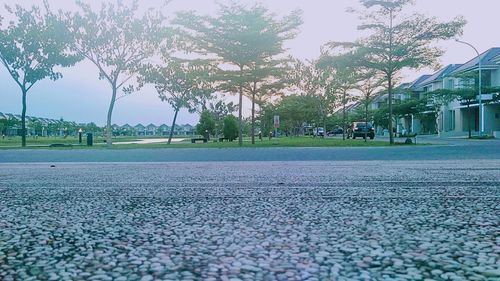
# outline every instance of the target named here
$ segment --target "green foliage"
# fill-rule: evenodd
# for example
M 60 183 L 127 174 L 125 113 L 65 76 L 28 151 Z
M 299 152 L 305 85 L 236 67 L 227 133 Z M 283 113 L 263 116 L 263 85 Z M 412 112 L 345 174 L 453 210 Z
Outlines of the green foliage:
M 224 118 L 223 123 L 223 131 L 224 137 L 228 139 L 230 141 L 234 141 L 238 136 L 238 122 L 237 118 L 232 115 L 229 115 Z
M 255 104 L 257 92 L 264 96 L 282 86 L 278 86 L 276 75 L 279 74 L 281 62 L 277 61 L 275 57 L 285 52 L 283 42 L 295 37 L 298 26 L 302 23 L 299 11 L 295 11 L 291 14 L 279 20 L 266 8 L 260 5 L 249 7 L 237 2 L 232 2 L 228 5 L 220 4 L 217 17 L 205 16 L 199 16 L 192 12 L 179 13 L 174 23 L 178 24 L 184 32 L 184 36 L 188 39 L 190 47 L 199 54 L 206 55 L 217 60 L 223 66 L 217 74 L 220 92 L 239 93 L 239 142 L 242 146 L 242 106 L 244 90 L 252 97 L 252 103 Z M 254 105 L 251 112 L 255 112 Z
M 217 101 L 208 103 L 210 104 L 206 105 L 203 106 L 204 110 L 208 110 L 212 115 L 216 124 L 216 133 L 215 131 L 216 136 L 218 136 L 220 131 L 218 130 L 222 130 L 224 124 L 223 121 L 225 117 L 237 111 L 237 106 L 236 106 L 231 102 L 227 103 L 222 100 Z
M 204 136 L 211 135 L 213 135 L 215 130 L 215 124 L 216 124 L 213 118 L 213 115 L 207 110 L 203 110 L 205 111 L 202 111 L 198 125 L 196 126 L 196 130 L 197 134 Z
M 210 98 L 213 91 L 212 87 L 208 82 L 210 73 L 212 72 L 211 66 L 204 61 L 195 61 L 183 60 L 170 57 L 163 57 L 162 65 L 147 65 L 141 72 L 141 80 L 147 83 L 153 83 L 158 93 L 161 100 L 169 103 L 175 111 L 185 108 L 190 112 L 193 113 Z
M 293 91 L 300 95 L 314 97 L 316 101 L 315 109 L 317 113 L 317 117 L 318 123 L 324 124 L 328 115 L 333 113 L 338 104 L 338 98 L 335 91 L 328 82 L 328 76 L 330 73 L 318 65 L 318 61 L 311 61 L 303 62 L 297 59 L 294 64 L 294 68 L 291 74 L 291 79 L 294 83 Z
M 48 11 L 44 14 L 39 7 L 34 6 L 29 10 L 18 5 L 13 8 L 6 5 L 6 9 L 15 19 L 6 26 L 0 29 L 0 61 L 12 78 L 20 88 L 22 93 L 22 119 L 21 123 L 22 147 L 26 146 L 26 123 L 27 95 L 28 91 L 38 82 L 47 78 L 54 80 L 60 79 L 63 75 L 55 69 L 58 67 L 68 67 L 73 65 L 81 59 L 70 52 L 68 47 L 72 44 L 72 40 L 66 27 L 58 18 Z M 45 1 L 45 10 L 49 9 L 48 5 Z
M 276 107 L 276 112 L 280 117 L 280 129 L 291 132 L 293 134 L 299 134 L 304 124 L 308 124 L 319 123 L 320 120 L 318 118 L 317 109 L 318 101 L 316 97 L 310 96 L 303 96 L 293 95 L 284 97 Z
M 33 87 L 36 82 L 48 78 L 52 80 L 56 80 L 62 77 L 61 73 L 54 68 L 58 66 L 66 67 L 73 66 L 80 58 L 69 52 L 69 47 L 72 42 L 69 32 L 58 18 L 51 14 L 43 13 L 39 7 L 34 6 L 28 10 L 17 4 L 15 8 L 7 7 L 7 11 L 13 15 L 16 20 L 10 22 L 8 26 L 0 30 L 0 61 L 21 89 L 27 92 Z
M 170 144 L 174 131 L 175 125 L 179 111 L 183 108 L 187 109 L 191 113 L 196 112 L 199 107 L 205 104 L 206 100 L 210 99 L 213 92 L 213 88 L 208 81 L 210 73 L 212 73 L 212 66 L 205 61 L 197 60 L 183 60 L 164 55 L 162 61 L 162 65 L 154 65 L 150 64 L 141 70 L 141 74 L 140 81 L 154 84 L 161 100 L 169 103 L 174 110 L 174 116 L 170 132 L 168 144 Z
M 360 12 L 363 23 L 357 28 L 370 34 L 352 43 L 331 43 L 327 45 L 334 48 L 340 46 L 353 49 L 362 60 L 358 60 L 363 66 L 383 74 L 387 84 L 389 99 L 389 115 L 392 115 L 392 94 L 394 86 L 403 69 L 417 69 L 421 67 L 436 64 L 437 59 L 443 54 L 444 50 L 434 45 L 436 41 L 449 39 L 461 34 L 466 21 L 460 17 L 448 22 L 441 23 L 434 17 L 429 17 L 416 13 L 409 15 L 404 12 L 405 8 L 414 1 L 408 0 L 361 0 L 360 2 L 367 9 Z M 389 127 L 392 127 L 392 116 L 389 117 Z M 394 142 L 391 129 L 390 142 Z
M 127 5 L 121 0 L 117 0 L 116 4 L 108 3 L 102 5 L 100 11 L 94 11 L 91 6 L 81 1 L 77 1 L 80 12 L 66 15 L 66 23 L 75 39 L 74 50 L 94 64 L 98 68 L 99 78 L 108 82 L 112 90 L 110 103 L 107 116 L 107 142 L 110 146 L 112 141 L 111 119 L 117 96 L 117 91 L 122 90 L 125 96 L 137 90 L 130 81 L 143 66 L 146 60 L 152 57 L 161 48 L 165 47 L 164 43 L 171 38 L 171 34 L 164 24 L 165 19 L 160 13 L 149 10 L 140 16 L 138 1 L 134 0 L 131 5 Z

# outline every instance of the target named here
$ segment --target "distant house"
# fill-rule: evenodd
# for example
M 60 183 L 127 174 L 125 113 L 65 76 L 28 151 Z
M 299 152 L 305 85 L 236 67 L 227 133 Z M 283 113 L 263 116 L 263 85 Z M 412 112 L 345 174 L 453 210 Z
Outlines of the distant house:
M 141 124 L 137 124 L 134 128 L 136 135 L 141 136 L 145 136 L 146 134 L 146 128 L 145 126 Z
M 135 131 L 133 127 L 131 125 L 127 124 L 126 124 L 122 126 L 121 125 L 121 129 L 122 135 L 129 136 L 135 135 Z
M 158 127 L 157 126 L 153 124 L 149 124 L 146 128 L 146 131 L 145 135 L 152 136 L 153 136 L 157 135 L 157 131 Z
M 181 128 L 182 134 L 180 135 L 187 135 L 185 136 L 193 135 L 194 133 L 194 127 L 191 125 L 189 124 L 185 124 L 181 126 L 182 130 Z
M 168 125 L 164 124 L 163 124 L 159 126 L 158 129 L 159 134 L 164 136 L 169 135 L 170 131 L 170 127 Z

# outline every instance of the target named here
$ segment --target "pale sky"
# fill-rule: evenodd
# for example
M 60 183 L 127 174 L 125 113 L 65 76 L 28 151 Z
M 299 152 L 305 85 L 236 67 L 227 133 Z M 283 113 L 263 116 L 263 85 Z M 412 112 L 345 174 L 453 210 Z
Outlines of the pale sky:
M 106 82 L 98 80 L 98 72 L 90 63 L 82 62 L 72 68 L 63 69 L 64 78 L 55 82 L 47 80 L 36 84 L 28 95 L 28 115 L 57 119 L 62 117 L 66 120 L 81 122 L 95 122 L 101 125 L 105 124 L 107 110 L 110 97 L 110 90 Z M 357 16 L 346 12 L 347 7 L 357 7 L 358 0 L 267 0 L 262 2 L 278 14 L 285 14 L 297 8 L 302 9 L 304 22 L 299 36 L 287 44 L 290 54 L 301 59 L 313 59 L 319 56 L 320 46 L 330 41 L 352 41 L 360 36 L 356 28 L 359 23 Z M 500 47 L 499 18 L 500 0 L 466 0 L 462 1 L 452 0 L 416 0 L 414 10 L 431 16 L 435 16 L 444 21 L 448 21 L 459 15 L 463 15 L 468 21 L 462 39 L 473 44 L 481 53 L 492 47 Z M 173 112 L 167 103 L 162 103 L 152 87 L 147 87 L 138 92 L 117 102 L 113 117 L 113 123 L 122 125 L 126 123 L 133 125 L 140 123 L 146 125 L 151 123 L 158 124 L 171 124 Z M 21 114 L 21 92 L 2 66 L 0 70 L 0 112 Z M 163 10 L 169 15 L 181 10 L 195 10 L 202 14 L 212 13 L 216 8 L 215 0 L 175 0 Z M 446 53 L 441 59 L 441 64 L 464 63 L 476 55 L 470 47 L 451 41 L 440 44 L 445 48 Z M 18 3 L 23 5 L 42 4 L 43 0 L 0 0 L 0 14 L 5 15 L 4 5 Z M 197 124 L 198 116 L 182 111 L 177 119 L 179 124 Z M 73 9 L 73 0 L 48 0 L 53 8 Z M 431 73 L 432 69 L 406 72 L 404 81 L 410 81 L 422 74 Z M 140 0 L 141 7 L 161 6 L 161 0 Z M 251 105 L 247 100 L 244 105 L 246 112 Z M 98 3 L 98 0 L 86 0 L 90 3 Z

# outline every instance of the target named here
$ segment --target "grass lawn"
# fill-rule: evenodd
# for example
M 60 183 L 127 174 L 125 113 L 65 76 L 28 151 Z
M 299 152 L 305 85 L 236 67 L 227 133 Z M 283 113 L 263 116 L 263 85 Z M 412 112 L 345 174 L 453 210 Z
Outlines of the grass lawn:
M 389 146 L 388 141 L 368 140 L 366 143 L 363 139 L 349 140 L 344 140 L 337 138 L 325 138 L 299 137 L 283 137 L 281 138 L 274 138 L 270 140 L 266 138 L 261 141 L 256 138 L 256 144 L 252 145 L 249 138 L 245 138 L 243 147 L 312 147 L 374 147 Z M 163 143 L 145 144 L 129 144 L 113 145 L 112 149 L 125 149 L 148 148 L 238 148 L 238 141 L 228 142 L 215 142 L 211 141 L 207 143 L 200 143 L 192 144 L 190 138 L 186 138 L 184 141 L 168 145 Z M 78 146 L 78 138 L 73 137 L 63 138 L 40 138 L 35 139 L 31 138 L 27 139 L 28 148 L 46 148 L 51 144 L 70 144 L 74 146 L 68 148 L 50 148 L 53 149 L 89 149 L 87 146 Z M 21 139 L 18 137 L 12 138 L 0 139 L 0 148 L 20 148 Z M 95 144 L 91 149 L 103 149 L 108 148 L 104 143 L 104 138 L 95 138 Z M 114 139 L 114 142 L 123 142 L 136 141 L 145 137 L 119 137 Z M 87 141 L 83 139 L 83 145 Z
M 53 144 L 78 145 L 78 137 L 70 136 L 66 138 L 60 137 L 41 137 L 35 138 L 31 137 L 27 137 L 26 141 L 28 146 L 47 146 Z M 21 137 L 6 137 L 3 139 L 0 138 L 0 148 L 5 147 L 21 147 Z M 137 140 L 137 137 L 120 137 L 114 139 L 121 141 L 132 141 Z M 105 138 L 100 137 L 96 137 L 98 138 L 94 138 L 94 143 L 103 143 Z M 86 144 L 86 139 L 84 136 L 83 140 L 83 144 Z

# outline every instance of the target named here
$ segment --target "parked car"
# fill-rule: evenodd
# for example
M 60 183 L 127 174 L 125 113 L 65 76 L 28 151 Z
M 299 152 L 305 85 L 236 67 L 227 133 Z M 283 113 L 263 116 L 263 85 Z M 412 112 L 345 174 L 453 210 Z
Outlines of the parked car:
M 338 127 L 336 128 L 335 128 L 331 131 L 326 134 L 329 136 L 334 136 L 343 134 L 343 128 L 339 127 Z
M 370 139 L 374 139 L 375 135 L 375 131 L 371 122 L 353 122 L 353 123 L 349 131 L 349 137 L 351 137 L 356 140 L 356 137 L 361 137 L 365 138 L 365 136 L 369 137 Z
M 325 136 L 325 131 L 323 127 L 318 127 L 314 129 L 314 136 L 323 137 Z

